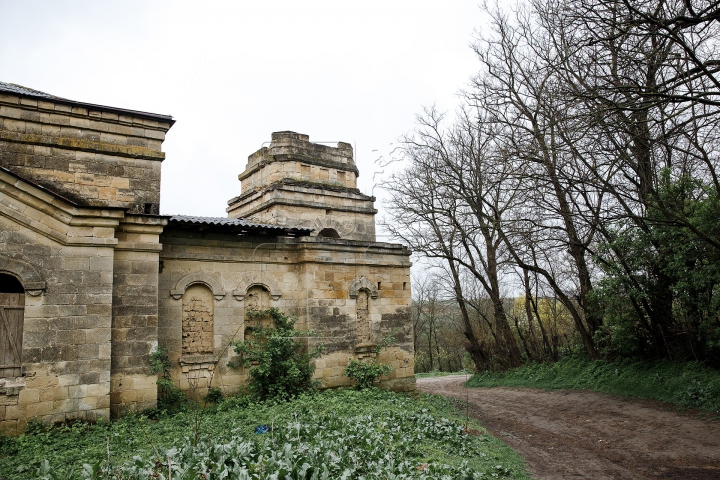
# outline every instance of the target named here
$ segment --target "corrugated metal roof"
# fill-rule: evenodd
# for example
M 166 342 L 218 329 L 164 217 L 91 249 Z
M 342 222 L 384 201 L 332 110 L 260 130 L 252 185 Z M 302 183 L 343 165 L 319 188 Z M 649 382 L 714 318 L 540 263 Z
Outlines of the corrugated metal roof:
M 308 234 L 313 230 L 311 229 L 255 223 L 241 218 L 217 217 L 205 217 L 178 215 L 174 215 L 169 218 L 170 223 L 180 223 L 198 225 L 209 225 L 222 227 L 237 228 L 262 229 L 279 231 L 283 231 L 287 233 L 300 234 Z
M 53 95 L 27 87 L 7 82 L 0 81 L 0 91 L 11 93 L 19 95 L 45 99 L 60 103 L 91 109 L 150 119 L 168 123 L 172 126 L 175 122 L 172 116 L 147 112 L 100 105 L 77 101 Z

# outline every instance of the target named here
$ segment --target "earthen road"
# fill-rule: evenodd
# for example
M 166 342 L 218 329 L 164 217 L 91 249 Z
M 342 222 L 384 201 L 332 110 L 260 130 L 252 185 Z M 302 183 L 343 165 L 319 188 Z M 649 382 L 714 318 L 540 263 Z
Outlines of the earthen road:
M 417 379 L 417 387 L 421 392 L 439 394 L 468 402 L 470 415 L 480 421 L 492 434 L 501 439 L 525 459 L 532 477 L 539 480 L 572 479 L 678 479 L 693 480 L 720 479 L 720 413 L 681 412 L 659 402 L 626 398 L 587 391 L 548 391 L 519 388 L 464 388 L 465 375 Z

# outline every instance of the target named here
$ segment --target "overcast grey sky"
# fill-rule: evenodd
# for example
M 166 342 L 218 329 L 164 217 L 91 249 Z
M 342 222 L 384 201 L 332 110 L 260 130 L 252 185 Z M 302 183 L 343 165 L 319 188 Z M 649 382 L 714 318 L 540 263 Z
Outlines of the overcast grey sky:
M 413 128 L 414 116 L 426 105 L 436 104 L 442 111 L 456 108 L 455 93 L 465 85 L 477 66 L 469 45 L 483 17 L 478 6 L 479 0 L 413 1 L 171 1 L 68 1 L 0 0 L 0 79 L 79 101 L 173 115 L 177 121 L 164 142 L 161 213 L 225 216 L 226 201 L 241 192 L 237 175 L 244 169 L 248 155 L 260 148 L 273 131 L 290 130 L 310 135 L 311 141 L 344 141 L 355 144 L 361 190 L 370 195 L 378 156 L 387 154 L 398 137 Z

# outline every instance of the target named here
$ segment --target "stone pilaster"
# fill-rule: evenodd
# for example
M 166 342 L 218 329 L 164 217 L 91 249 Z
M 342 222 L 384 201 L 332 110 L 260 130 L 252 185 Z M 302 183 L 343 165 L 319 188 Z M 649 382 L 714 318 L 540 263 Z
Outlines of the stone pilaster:
M 151 373 L 149 363 L 150 352 L 158 345 L 158 285 L 160 244 L 158 239 L 166 222 L 163 217 L 147 216 L 127 216 L 118 228 L 116 234 L 118 241 L 114 258 L 112 320 L 111 410 L 114 416 L 128 410 L 142 410 L 155 407 L 157 399 L 156 375 Z

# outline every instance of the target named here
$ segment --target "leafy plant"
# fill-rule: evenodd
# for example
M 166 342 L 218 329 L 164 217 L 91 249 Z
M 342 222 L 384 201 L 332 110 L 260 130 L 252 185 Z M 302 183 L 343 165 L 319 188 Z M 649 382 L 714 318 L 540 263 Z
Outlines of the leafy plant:
M 606 358 L 681 359 L 700 360 L 718 368 L 720 363 L 720 250 L 703 238 L 716 242 L 720 235 L 720 194 L 713 185 L 688 175 L 674 177 L 667 168 L 661 172 L 654 203 L 645 214 L 646 229 L 638 229 L 635 220 L 617 221 L 607 228 L 606 240 L 598 245 L 596 258 L 603 274 L 592 297 L 604 314 L 604 326 L 595 334 L 595 341 Z M 685 225 L 677 224 L 676 219 L 684 219 Z
M 309 361 L 322 353 L 322 345 L 309 351 L 296 338 L 314 336 L 311 330 L 304 331 L 294 330 L 297 317 L 285 315 L 276 308 L 271 308 L 266 310 L 248 310 L 245 317 L 249 320 L 260 319 L 269 315 L 275 327 L 259 325 L 247 328 L 245 340 L 232 343 L 235 351 L 241 356 L 239 362 L 230 362 L 229 366 L 236 368 L 242 366 L 250 368 L 249 390 L 261 399 L 272 398 L 287 400 L 313 388 L 316 384 L 312 379 L 315 368 Z
M 359 383 L 357 386 L 360 389 L 368 388 L 382 376 L 389 373 L 394 369 L 391 365 L 378 362 L 374 357 L 368 360 L 360 361 L 351 358 L 342 375 L 347 376 Z
M 152 373 L 158 374 L 158 379 L 156 383 L 158 387 L 158 409 L 162 411 L 172 411 L 178 409 L 187 404 L 187 398 L 177 385 L 172 381 L 170 371 L 171 366 L 168 354 L 168 350 L 165 346 L 160 345 L 151 353 L 149 362 Z
M 210 386 L 207 393 L 203 399 L 207 402 L 216 404 L 221 402 L 223 398 L 223 394 L 222 390 L 218 387 L 214 387 Z
M 375 358 L 360 361 L 350 358 L 347 366 L 343 372 L 344 375 L 356 381 L 358 389 L 364 389 L 370 387 L 381 377 L 391 372 L 394 368 L 389 364 L 381 363 Z M 395 330 L 389 334 L 384 336 L 380 342 L 375 346 L 375 352 L 378 356 L 383 349 L 395 343 Z
M 416 398 L 376 389 L 362 390 L 337 390 L 302 394 L 288 402 L 260 401 L 241 396 L 242 408 L 237 408 L 235 396 L 224 400 L 216 412 L 207 412 L 198 442 L 193 439 L 192 414 L 185 411 L 150 422 L 142 416 L 128 416 L 109 424 L 51 428 L 41 433 L 7 439 L 7 448 L 0 451 L 0 477 L 16 480 L 44 478 L 78 479 L 219 478 L 257 479 L 282 478 L 325 479 L 358 478 L 435 479 L 526 478 L 522 459 L 503 443 L 487 434 L 477 423 L 471 424 L 475 434 L 466 433 L 463 426 L 464 419 L 448 399 L 422 395 Z M 270 426 L 266 433 L 255 433 L 258 425 Z

